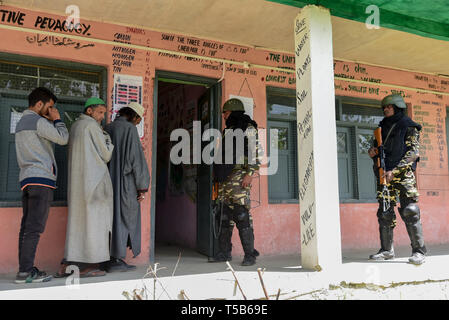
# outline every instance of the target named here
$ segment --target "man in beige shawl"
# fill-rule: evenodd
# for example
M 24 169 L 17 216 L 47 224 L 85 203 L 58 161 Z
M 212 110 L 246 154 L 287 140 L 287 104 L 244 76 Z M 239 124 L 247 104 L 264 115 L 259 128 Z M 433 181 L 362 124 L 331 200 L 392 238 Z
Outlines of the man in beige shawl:
M 111 142 L 110 136 L 103 130 L 100 124 L 106 114 L 106 106 L 103 100 L 94 97 L 87 100 L 84 112 L 72 126 L 70 133 L 69 146 L 68 181 L 68 219 L 64 259 L 60 270 L 56 276 L 62 277 L 71 274 L 65 271 L 68 265 L 75 265 L 79 267 L 81 277 L 100 276 L 106 273 L 98 269 L 99 263 L 110 260 L 110 234 L 112 230 L 113 208 L 113 189 L 107 165 L 111 158 L 114 147 Z

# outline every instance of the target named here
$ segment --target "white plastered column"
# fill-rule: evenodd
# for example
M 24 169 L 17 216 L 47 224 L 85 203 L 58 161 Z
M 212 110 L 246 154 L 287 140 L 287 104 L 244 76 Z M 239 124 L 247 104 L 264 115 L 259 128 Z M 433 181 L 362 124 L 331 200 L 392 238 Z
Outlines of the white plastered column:
M 301 219 L 301 263 L 303 268 L 324 271 L 341 266 L 341 246 L 338 177 L 335 106 L 332 35 L 331 17 L 329 10 L 325 8 L 310 5 L 303 8 L 296 18 L 294 27 L 295 43 L 297 119 L 298 147 L 299 201 Z

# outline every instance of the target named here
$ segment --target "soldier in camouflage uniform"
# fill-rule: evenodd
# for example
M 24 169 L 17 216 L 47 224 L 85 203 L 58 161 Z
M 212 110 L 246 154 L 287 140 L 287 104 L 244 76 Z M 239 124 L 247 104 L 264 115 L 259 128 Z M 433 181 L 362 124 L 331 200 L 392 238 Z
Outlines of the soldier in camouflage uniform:
M 379 208 L 377 214 L 379 225 L 381 248 L 378 253 L 371 255 L 369 259 L 378 260 L 394 259 L 393 236 L 393 230 L 396 225 L 396 216 L 394 210 L 398 198 L 400 205 L 398 211 L 406 226 L 407 231 L 411 241 L 412 253 L 409 262 L 420 266 L 425 260 L 425 256 L 427 251 L 424 242 L 418 202 L 418 194 L 415 176 L 416 165 L 419 160 L 419 138 L 421 126 L 405 115 L 406 105 L 401 95 L 394 94 L 385 97 L 382 101 L 382 107 L 385 118 L 378 124 L 382 129 L 382 137 L 385 153 L 385 176 L 389 193 L 389 198 L 383 194 L 381 186 L 378 181 L 377 198 L 379 202 Z M 374 147 L 369 150 L 369 154 L 376 163 L 378 158 Z M 390 202 L 390 208 L 384 212 L 382 203 L 384 199 Z M 377 165 L 375 171 L 378 177 Z
M 244 113 L 243 103 L 237 99 L 229 99 L 223 106 L 223 117 L 226 122 L 226 128 L 223 135 L 222 147 L 219 152 L 222 156 L 222 164 L 214 164 L 214 180 L 219 183 L 218 192 L 218 199 L 221 206 L 216 215 L 216 225 L 220 226 L 218 238 L 219 252 L 215 257 L 209 259 L 210 262 L 228 261 L 232 259 L 231 254 L 232 246 L 231 241 L 234 224 L 238 228 L 240 238 L 245 255 L 242 265 L 247 266 L 254 265 L 259 254 L 254 248 L 254 233 L 252 219 L 250 212 L 250 193 L 252 178 L 259 168 L 257 157 L 257 123 Z M 242 138 L 244 150 L 239 149 L 238 138 Z M 226 146 L 226 141 L 232 140 L 232 149 Z M 232 161 L 226 161 L 226 155 L 232 155 Z

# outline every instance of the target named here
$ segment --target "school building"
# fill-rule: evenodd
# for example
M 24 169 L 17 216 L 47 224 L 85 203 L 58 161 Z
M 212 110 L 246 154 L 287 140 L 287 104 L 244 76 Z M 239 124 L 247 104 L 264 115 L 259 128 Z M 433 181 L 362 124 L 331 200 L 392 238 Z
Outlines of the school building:
M 158 248 L 169 245 L 193 249 L 207 256 L 213 254 L 217 247 L 211 210 L 211 167 L 204 164 L 174 164 L 170 162 L 170 149 L 176 142 L 170 140 L 170 133 L 177 128 L 186 128 L 194 139 L 194 121 L 201 121 L 201 129 L 222 128 L 221 107 L 229 97 L 240 97 L 260 129 L 267 129 L 268 134 L 261 142 L 267 156 L 272 148 L 278 149 L 278 171 L 271 175 L 260 175 L 254 180 L 251 195 L 256 247 L 262 256 L 298 253 L 317 237 L 326 239 L 326 233 L 336 231 L 330 238 L 338 240 L 337 249 L 371 248 L 376 251 L 379 247 L 375 185 L 372 164 L 367 152 L 373 138 L 373 131 L 383 116 L 379 103 L 385 95 L 400 93 L 406 102 L 408 115 L 423 126 L 417 177 L 425 244 L 449 243 L 449 165 L 448 161 L 449 57 L 449 5 L 443 0 L 406 5 L 401 1 L 360 0 L 322 1 L 292 0 L 237 0 L 77 1 L 4 0 L 0 9 L 0 273 L 15 272 L 18 267 L 18 236 L 22 213 L 14 137 L 15 126 L 27 104 L 27 96 L 34 87 L 43 86 L 50 88 L 59 98 L 57 105 L 63 120 L 69 128 L 83 110 L 86 99 L 98 95 L 108 104 L 107 121 L 111 121 L 121 107 L 131 101 L 139 101 L 146 110 L 139 132 L 151 175 L 151 190 L 142 205 L 142 253 L 135 260 L 129 255 L 128 264 L 142 264 L 157 261 Z M 56 269 L 63 257 L 67 218 L 67 147 L 56 146 L 55 151 L 59 172 L 55 197 L 36 257 L 37 267 Z M 314 180 L 318 190 L 316 229 L 300 230 L 309 218 L 303 200 L 305 179 L 300 167 L 311 159 L 300 149 L 298 141 L 304 133 L 304 119 L 300 116 L 303 99 L 314 98 L 312 134 L 316 142 L 326 140 L 332 147 L 315 146 L 316 170 Z M 338 201 L 327 214 L 318 205 L 326 201 L 320 186 L 325 186 L 326 177 L 317 169 L 326 167 L 327 162 L 332 170 L 328 185 Z M 403 222 L 398 222 L 394 235 L 395 246 L 406 246 L 410 243 Z M 311 91 L 305 91 L 297 82 L 310 66 Z M 238 235 L 233 233 L 233 256 L 243 254 Z M 275 146 L 268 129 L 278 129 L 279 139 Z M 331 100 L 331 104 L 318 106 L 318 97 Z M 297 18 L 311 6 L 315 7 L 305 19 Z M 333 125 L 325 127 L 319 120 L 330 118 Z M 305 49 L 311 52 L 307 59 L 299 61 Z M 302 35 L 303 22 L 312 32 Z M 322 79 L 330 79 L 331 91 Z

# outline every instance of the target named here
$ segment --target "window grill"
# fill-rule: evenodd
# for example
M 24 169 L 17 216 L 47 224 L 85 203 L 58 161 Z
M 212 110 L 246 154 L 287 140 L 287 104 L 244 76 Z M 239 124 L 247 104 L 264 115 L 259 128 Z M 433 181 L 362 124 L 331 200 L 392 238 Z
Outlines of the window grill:
M 0 202 L 8 206 L 13 202 L 18 202 L 21 198 L 21 193 L 19 185 L 19 169 L 17 164 L 14 138 L 15 127 L 23 112 L 28 106 L 28 95 L 34 88 L 42 86 L 51 90 L 58 98 L 56 106 L 60 112 L 61 120 L 65 122 L 69 130 L 72 124 L 83 111 L 85 100 L 93 96 L 100 96 L 101 91 L 102 77 L 101 71 L 85 71 L 76 69 L 76 66 L 71 69 L 54 67 L 50 66 L 0 60 L 0 186 Z M 55 145 L 55 156 L 58 169 L 57 188 L 54 195 L 54 200 L 64 202 L 67 198 L 67 146 Z

